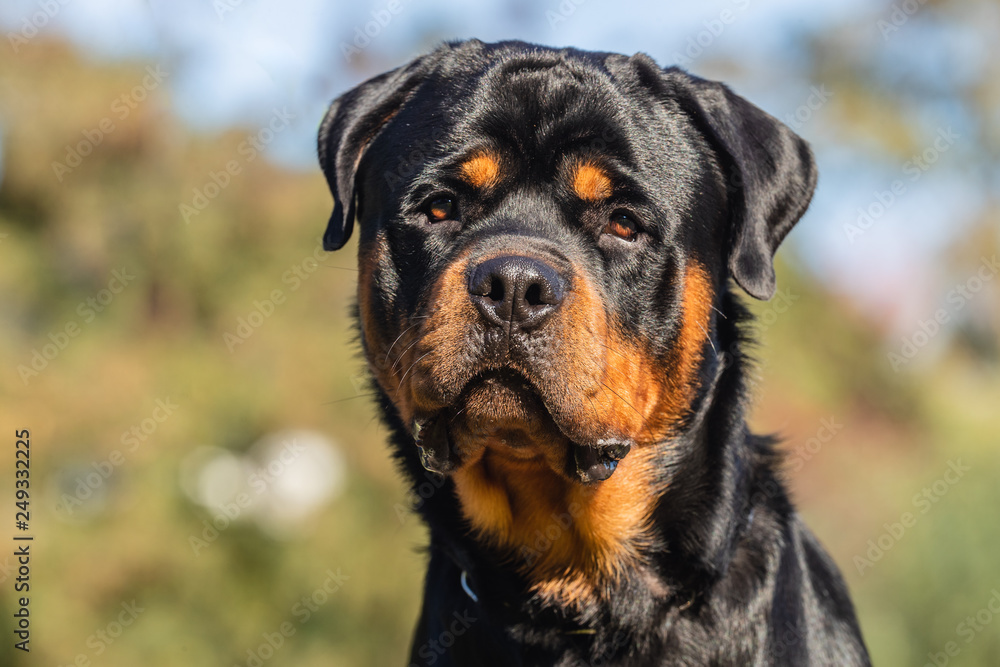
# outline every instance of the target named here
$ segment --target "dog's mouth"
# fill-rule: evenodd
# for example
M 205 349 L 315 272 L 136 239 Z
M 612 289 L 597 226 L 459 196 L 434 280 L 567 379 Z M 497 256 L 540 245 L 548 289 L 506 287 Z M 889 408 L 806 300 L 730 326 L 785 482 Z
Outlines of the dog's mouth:
M 525 375 L 513 369 L 505 367 L 480 372 L 470 379 L 452 404 L 431 415 L 413 420 L 413 436 L 418 446 L 422 465 L 432 472 L 446 474 L 484 459 L 499 462 L 508 467 L 545 466 L 567 479 L 584 483 L 595 483 L 608 479 L 631 448 L 631 442 L 618 439 L 601 440 L 594 443 L 573 442 L 571 424 L 561 425 L 545 396 Z

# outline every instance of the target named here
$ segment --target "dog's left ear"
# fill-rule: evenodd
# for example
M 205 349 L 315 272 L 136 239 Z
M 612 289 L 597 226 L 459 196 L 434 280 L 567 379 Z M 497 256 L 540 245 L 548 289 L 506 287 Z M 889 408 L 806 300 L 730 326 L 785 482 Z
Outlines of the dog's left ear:
M 320 127 L 318 138 L 318 155 L 320 164 L 334 199 L 334 208 L 323 238 L 324 249 L 330 251 L 340 249 L 349 239 L 354 225 L 357 169 L 367 147 L 403 105 L 410 94 L 424 79 L 426 57 L 421 57 L 402 67 L 372 78 L 340 96 L 332 102 Z
M 719 83 L 700 79 L 673 67 L 662 72 L 668 83 L 672 83 L 676 98 L 702 127 L 703 132 L 723 158 L 732 213 L 728 265 L 732 276 L 743 289 L 757 299 L 770 300 L 776 286 L 772 257 L 780 243 L 806 210 L 816 185 L 817 171 L 809 145 L 784 124 Z

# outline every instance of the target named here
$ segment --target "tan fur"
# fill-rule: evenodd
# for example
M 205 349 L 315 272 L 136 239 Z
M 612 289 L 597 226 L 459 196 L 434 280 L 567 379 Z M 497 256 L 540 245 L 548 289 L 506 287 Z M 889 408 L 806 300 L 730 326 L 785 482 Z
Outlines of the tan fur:
M 585 201 L 592 202 L 599 202 L 610 196 L 612 192 L 612 181 L 604 170 L 593 162 L 581 162 L 574 167 L 572 178 L 572 186 L 576 195 Z
M 483 151 L 466 160 L 461 167 L 463 178 L 476 188 L 489 188 L 498 181 L 500 172 L 500 164 L 496 155 L 488 151 Z

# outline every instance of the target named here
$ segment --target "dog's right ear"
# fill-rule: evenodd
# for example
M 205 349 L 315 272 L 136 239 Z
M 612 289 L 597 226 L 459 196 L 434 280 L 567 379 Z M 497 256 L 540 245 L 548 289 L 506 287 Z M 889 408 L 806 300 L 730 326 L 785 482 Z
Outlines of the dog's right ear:
M 320 127 L 318 138 L 318 153 L 319 161 L 334 199 L 333 211 L 323 238 L 323 248 L 328 251 L 340 249 L 349 239 L 353 228 L 355 212 L 356 173 L 360 162 L 368 146 L 402 107 L 415 88 L 425 79 L 427 57 L 421 57 L 404 66 L 368 80 L 342 95 L 333 101 Z
M 727 170 L 727 183 L 732 206 L 731 248 L 728 260 L 731 275 L 746 292 L 757 299 L 768 300 L 773 296 L 776 287 L 773 257 L 783 239 L 804 213 L 812 197 L 817 181 L 817 170 L 813 155 L 807 143 L 787 126 L 719 83 L 698 78 L 672 67 L 663 73 L 683 108 L 701 125 L 706 137 L 720 153 Z

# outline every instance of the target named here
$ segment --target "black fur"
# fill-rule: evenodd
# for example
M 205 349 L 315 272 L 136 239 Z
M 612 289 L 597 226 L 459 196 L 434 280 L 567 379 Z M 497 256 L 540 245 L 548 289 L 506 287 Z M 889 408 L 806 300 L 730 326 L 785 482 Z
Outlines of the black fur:
M 518 564 L 472 537 L 449 479 L 422 467 L 410 424 L 404 424 L 383 386 L 377 392 L 400 465 L 421 500 L 418 510 L 430 530 L 430 557 L 423 608 L 413 641 L 412 665 L 478 666 L 553 665 L 868 665 L 869 661 L 845 585 L 837 569 L 792 508 L 779 475 L 779 460 L 770 440 L 750 434 L 746 427 L 747 312 L 729 289 L 729 277 L 755 298 L 770 298 L 776 286 L 771 256 L 810 201 L 817 175 L 809 147 L 789 129 L 720 84 L 699 79 L 674 68 L 662 70 L 647 57 L 552 49 L 516 42 L 489 44 L 472 41 L 445 45 L 407 65 L 358 86 L 333 102 L 319 133 L 319 157 L 336 203 L 323 241 L 329 251 L 344 246 L 358 217 L 362 249 L 379 243 L 385 252 L 375 280 L 372 325 L 395 338 L 406 324 L 434 315 L 427 289 L 458 254 L 523 237 L 526 245 L 585 267 L 603 293 L 607 308 L 629 327 L 630 335 L 660 353 L 676 342 L 679 306 L 678 267 L 694 258 L 708 269 L 715 290 L 714 311 L 698 374 L 699 389 L 679 434 L 656 447 L 659 472 L 652 544 L 644 554 L 650 566 L 601 592 L 598 601 L 573 611 L 531 596 Z M 642 245 L 612 246 L 598 233 L 607 210 L 581 205 L 553 182 L 559 159 L 567 153 L 602 156 L 616 171 L 615 207 L 625 207 L 643 223 Z M 503 168 L 513 174 L 500 193 L 478 195 L 454 180 L 453 160 L 484 141 L 513 157 Z M 460 221 L 440 227 L 426 224 L 426 200 L 444 189 L 459 201 Z M 372 367 L 385 362 L 366 349 Z

